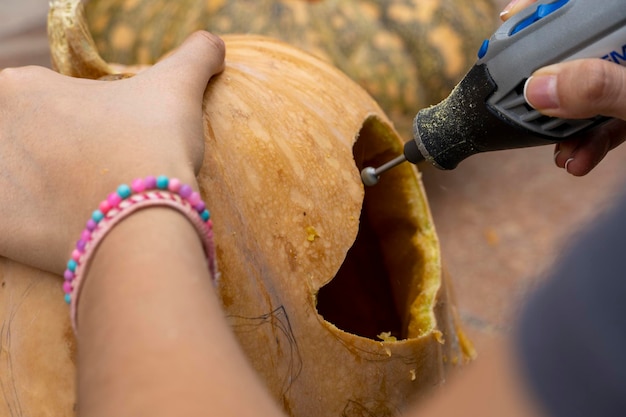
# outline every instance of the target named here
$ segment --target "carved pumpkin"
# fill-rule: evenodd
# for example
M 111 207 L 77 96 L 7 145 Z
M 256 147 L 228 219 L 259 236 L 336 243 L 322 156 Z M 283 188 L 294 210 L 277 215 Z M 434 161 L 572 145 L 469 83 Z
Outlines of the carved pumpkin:
M 378 186 L 364 191 L 359 175 L 362 165 L 380 162 L 401 151 L 402 143 L 383 112 L 367 93 L 339 71 L 319 59 L 283 43 L 255 36 L 227 36 L 227 69 L 209 83 L 204 104 L 206 155 L 198 184 L 212 212 L 221 278 L 219 290 L 225 314 L 244 351 L 272 394 L 290 416 L 391 416 L 444 380 L 448 368 L 471 357 L 473 350 L 460 331 L 442 272 L 438 241 L 417 169 L 407 163 L 385 175 Z M 74 342 L 62 296 L 61 278 L 0 258 L 0 345 L 0 387 L 6 402 L 0 405 L 0 415 L 73 416 L 74 386 Z M 88 78 L 110 77 L 115 71 L 99 57 L 84 23 L 79 0 L 56 0 L 51 3 L 49 29 L 54 66 L 64 74 Z
M 205 29 L 218 34 L 242 33 L 267 35 L 285 41 L 331 62 L 367 90 L 400 128 L 406 126 L 419 109 L 438 102 L 445 97 L 477 58 L 476 54 L 483 39 L 489 36 L 495 27 L 497 15 L 493 0 L 393 0 L 359 1 L 326 0 L 318 1 L 290 0 L 91 0 L 85 5 L 89 24 L 100 51 L 109 62 L 149 64 L 179 43 L 194 29 Z

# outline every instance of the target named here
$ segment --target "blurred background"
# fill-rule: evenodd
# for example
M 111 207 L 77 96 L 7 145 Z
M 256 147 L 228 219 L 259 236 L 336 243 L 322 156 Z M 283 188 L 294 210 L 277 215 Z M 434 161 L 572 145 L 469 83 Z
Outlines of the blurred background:
M 510 329 L 520 303 L 581 229 L 590 226 L 621 190 L 626 176 L 626 145 L 610 153 L 600 165 L 586 177 L 575 178 L 553 165 L 553 147 L 545 147 L 478 155 L 464 161 L 455 171 L 445 172 L 426 166 L 422 167 L 423 179 L 440 239 L 445 266 L 451 277 L 459 311 L 466 330 L 479 352 L 494 335 L 501 334 Z M 34 64 L 50 67 L 45 25 L 49 0 L 0 0 L 0 68 Z M 506 1 L 495 0 L 501 8 Z

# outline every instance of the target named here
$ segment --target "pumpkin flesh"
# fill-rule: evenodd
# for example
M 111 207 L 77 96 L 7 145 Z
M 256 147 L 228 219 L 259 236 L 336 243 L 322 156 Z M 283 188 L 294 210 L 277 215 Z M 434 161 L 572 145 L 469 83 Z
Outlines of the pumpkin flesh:
M 359 223 L 359 232 L 340 269 L 330 283 L 320 289 L 318 296 L 318 310 L 326 319 L 342 329 L 375 340 L 385 333 L 399 339 L 413 338 L 429 332 L 435 324 L 432 316 L 411 309 L 419 295 L 423 311 L 430 311 L 439 285 L 438 279 L 430 282 L 426 277 L 436 275 L 435 271 L 424 271 L 430 265 L 439 265 L 436 251 L 429 250 L 437 244 L 435 231 L 416 216 L 425 209 L 412 201 L 410 197 L 420 191 L 412 165 L 404 164 L 387 173 L 376 187 L 366 187 Z M 367 120 L 359 134 L 353 150 L 356 166 L 359 171 L 366 166 L 377 166 L 401 152 L 402 148 L 395 139 L 386 142 L 383 132 L 374 120 Z

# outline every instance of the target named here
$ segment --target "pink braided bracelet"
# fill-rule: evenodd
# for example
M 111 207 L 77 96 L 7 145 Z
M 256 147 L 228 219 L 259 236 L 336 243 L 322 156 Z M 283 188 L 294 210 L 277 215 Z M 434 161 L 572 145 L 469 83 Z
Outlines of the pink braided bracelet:
M 77 309 L 82 281 L 92 255 L 99 244 L 113 227 L 123 219 L 143 208 L 157 206 L 164 206 L 173 208 L 185 215 L 195 228 L 201 238 L 213 282 L 217 281 L 218 276 L 210 215 L 198 192 L 194 191 L 189 185 L 183 184 L 177 179 L 164 176 L 155 177 L 149 176 L 143 179 L 139 178 L 132 181 L 130 186 L 123 184 L 100 203 L 99 208 L 93 212 L 73 250 L 65 271 L 63 288 L 66 302 L 70 304 L 70 313 L 73 329 L 77 331 Z

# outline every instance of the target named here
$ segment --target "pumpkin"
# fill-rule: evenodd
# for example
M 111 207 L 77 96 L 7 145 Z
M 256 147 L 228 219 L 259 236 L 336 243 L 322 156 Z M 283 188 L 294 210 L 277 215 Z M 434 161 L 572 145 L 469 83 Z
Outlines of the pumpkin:
M 477 58 L 476 54 L 483 39 L 489 36 L 496 26 L 495 0 L 394 0 L 360 1 L 327 0 L 319 1 L 287 0 L 136 0 L 90 0 L 86 5 L 86 13 L 92 33 L 103 56 L 107 61 L 129 64 L 149 64 L 179 43 L 194 29 L 205 29 L 218 34 L 246 33 L 268 35 L 303 49 L 331 62 L 367 90 L 408 138 L 411 119 L 419 109 L 438 102 L 448 94 Z
M 402 141 L 379 106 L 364 90 L 331 65 L 281 41 L 255 36 L 227 36 L 227 68 L 210 82 L 204 98 L 206 155 L 198 180 L 203 198 L 211 208 L 221 277 L 218 289 L 225 315 L 243 349 L 270 392 L 290 416 L 359 415 L 391 416 L 444 381 L 448 371 L 472 357 L 474 351 L 459 327 L 448 285 L 443 275 L 437 237 L 417 168 L 406 163 L 385 175 L 378 186 L 364 190 L 358 173 L 365 164 L 376 164 L 402 151 Z M 0 383 L 6 403 L 0 405 L 0 415 L 73 416 L 74 393 L 75 345 L 61 288 L 62 278 L 0 258 L 0 341 Z M 51 3 L 49 28 L 53 66 L 64 74 L 90 78 L 116 78 L 114 69 L 100 58 L 86 27 L 79 0 L 56 0 Z

